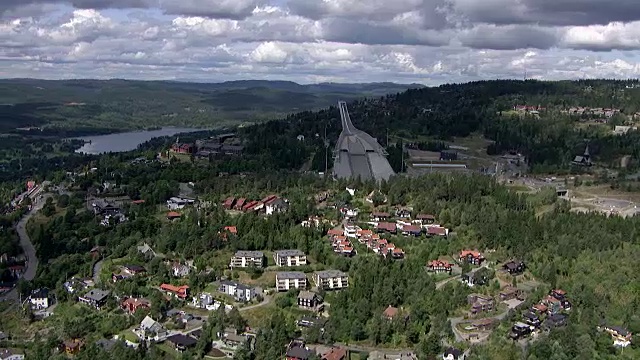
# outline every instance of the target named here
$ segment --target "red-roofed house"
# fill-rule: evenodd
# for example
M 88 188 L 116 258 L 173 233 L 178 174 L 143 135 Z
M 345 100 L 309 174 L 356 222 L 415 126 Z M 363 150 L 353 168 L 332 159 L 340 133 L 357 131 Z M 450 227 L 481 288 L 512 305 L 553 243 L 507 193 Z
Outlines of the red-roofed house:
M 449 232 L 449 229 L 439 226 L 427 226 L 427 234 L 431 236 L 447 236 Z
M 392 258 L 397 259 L 403 259 L 405 255 L 404 251 L 400 248 L 398 247 L 394 247 L 391 252 L 391 254 Z
M 242 211 L 249 211 L 253 209 L 259 202 L 257 201 L 251 201 L 247 203 L 242 207 Z
M 138 309 L 150 309 L 151 305 L 150 301 L 146 299 L 142 298 L 126 298 L 121 304 L 121 308 L 131 314 L 135 313 Z
M 243 206 L 245 205 L 246 199 L 247 198 L 241 198 L 237 200 L 235 206 L 234 205 L 234 210 L 242 210 Z
M 177 212 L 171 211 L 167 213 L 167 219 L 172 220 L 177 219 L 181 217 L 181 214 Z
M 190 154 L 194 152 L 194 146 L 190 144 L 181 143 L 175 143 L 171 146 L 170 150 L 175 153 L 186 154 Z
M 224 231 L 234 235 L 237 235 L 238 231 L 236 226 L 225 226 L 224 229 Z
M 348 358 L 348 352 L 345 348 L 334 347 L 329 350 L 329 351 L 322 354 L 321 360 L 347 360 Z
M 385 222 L 379 222 L 376 228 L 378 232 L 385 232 L 396 233 L 396 230 L 397 228 L 395 223 Z
M 396 316 L 398 315 L 399 311 L 399 309 L 391 306 L 390 304 L 384 311 L 382 315 L 385 318 L 389 320 L 391 320 Z
M 342 236 L 344 235 L 344 231 L 340 229 L 330 229 L 327 234 L 331 237 L 334 236 Z
M 447 261 L 435 260 L 433 260 L 429 262 L 428 267 L 428 271 L 429 271 L 437 273 L 446 273 L 451 274 L 452 270 L 452 264 L 451 264 Z
M 189 286 L 185 285 L 180 286 L 176 286 L 169 284 L 161 284 L 160 289 L 165 291 L 170 295 L 175 296 L 181 299 L 186 299 L 188 295 L 189 291 Z
M 227 210 L 231 210 L 233 207 L 235 200 L 235 198 L 233 197 L 227 197 L 223 203 L 223 207 Z
M 478 251 L 472 250 L 462 250 L 460 253 L 459 258 L 460 262 L 466 262 L 470 264 L 476 265 L 480 265 L 485 259 L 483 255 Z

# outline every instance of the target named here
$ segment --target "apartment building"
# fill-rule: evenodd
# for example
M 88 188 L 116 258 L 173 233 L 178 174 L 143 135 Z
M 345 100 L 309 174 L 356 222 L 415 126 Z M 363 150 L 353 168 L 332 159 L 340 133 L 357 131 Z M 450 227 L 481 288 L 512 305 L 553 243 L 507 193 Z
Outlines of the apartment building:
M 328 290 L 333 290 L 342 289 L 348 287 L 348 275 L 342 271 L 336 270 L 325 270 L 323 271 L 317 271 L 313 273 L 313 279 L 316 286 L 321 289 Z
M 237 251 L 231 259 L 230 266 L 232 268 L 245 268 L 253 266 L 260 268 L 262 268 L 264 264 L 264 256 L 263 252 L 257 251 Z
M 302 272 L 277 272 L 275 281 L 277 291 L 287 291 L 290 289 L 306 289 L 307 285 L 307 279 L 306 275 Z
M 273 257 L 277 266 L 282 267 L 294 267 L 298 266 L 307 265 L 307 260 L 306 256 L 304 252 L 300 250 L 278 250 L 280 251 L 275 251 Z

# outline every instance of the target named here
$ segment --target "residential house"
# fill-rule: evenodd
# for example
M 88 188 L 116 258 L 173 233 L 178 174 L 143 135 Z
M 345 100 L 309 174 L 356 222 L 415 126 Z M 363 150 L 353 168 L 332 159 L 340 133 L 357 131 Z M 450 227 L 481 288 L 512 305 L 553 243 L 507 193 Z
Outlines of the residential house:
M 485 259 L 483 255 L 478 251 L 472 250 L 462 250 L 459 255 L 459 260 L 461 263 L 466 262 L 473 265 L 480 265 Z
M 307 285 L 307 279 L 306 275 L 302 272 L 277 272 L 275 280 L 276 286 L 277 291 L 287 291 L 294 288 L 297 289 L 306 289 Z
M 333 347 L 328 351 L 324 352 L 321 356 L 321 360 L 348 360 L 349 358 L 348 350 L 344 348 L 338 347 Z
M 388 251 L 382 254 L 386 257 L 389 256 L 394 259 L 403 259 L 405 255 L 404 251 L 400 248 L 392 244 L 388 244 L 387 251 L 388 249 Z M 393 248 L 388 248 L 391 246 Z
M 166 292 L 168 295 L 176 297 L 183 300 L 187 298 L 189 294 L 189 287 L 188 285 L 176 286 L 169 284 L 163 283 L 160 287 L 161 290 Z
M 328 230 L 327 234 L 329 237 L 340 236 L 344 236 L 344 230 L 338 229 L 332 229 Z
M 462 275 L 461 278 L 462 282 L 471 287 L 472 287 L 476 285 L 480 286 L 485 285 L 488 281 L 487 277 L 483 274 L 483 272 L 478 271 L 476 272 L 470 272 Z
M 390 305 L 383 311 L 382 316 L 382 317 L 388 320 L 393 320 L 399 314 L 400 310 L 400 309 L 397 308 Z
M 189 276 L 191 270 L 189 266 L 182 264 L 178 263 L 174 263 L 172 266 L 171 271 L 173 276 L 179 278 L 181 278 Z
M 275 251 L 273 256 L 277 267 L 295 267 L 300 266 L 307 265 L 307 260 L 306 256 L 304 252 L 300 250 L 279 250 Z
M 185 351 L 190 348 L 195 347 L 197 343 L 197 340 L 191 337 L 181 334 L 177 334 L 175 335 L 169 336 L 166 340 L 175 350 L 181 353 Z
M 166 328 L 149 316 L 146 316 L 142 321 L 140 325 L 134 332 L 141 340 L 147 340 L 160 341 L 164 339 L 169 334 Z
M 499 296 L 502 301 L 506 301 L 518 298 L 518 299 L 522 297 L 522 291 L 512 286 L 507 286 L 500 290 Z
M 279 213 L 284 212 L 288 210 L 289 204 L 287 200 L 277 197 L 265 202 L 265 214 L 267 215 L 271 215 L 275 213 Z
M 138 265 L 124 265 L 122 268 L 123 272 L 127 274 L 128 275 L 133 276 L 145 273 L 146 269 L 142 266 Z
M 107 290 L 96 289 L 92 289 L 87 293 L 83 296 L 78 298 L 79 301 L 86 304 L 99 309 L 103 307 L 106 303 L 111 292 Z
M 310 350 L 302 346 L 293 346 L 288 349 L 285 355 L 285 359 L 288 360 L 307 360 L 312 357 L 314 353 Z
M 28 299 L 30 304 L 31 309 L 38 310 L 47 309 L 51 304 L 51 300 L 50 293 L 48 288 L 41 288 L 32 291 Z
M 233 210 L 241 211 L 246 203 L 247 199 L 245 198 L 239 198 L 233 206 Z
M 248 342 L 249 338 L 248 336 L 244 335 L 237 334 L 235 331 L 225 331 L 225 334 L 221 337 L 224 344 L 229 347 L 233 349 L 235 349 Z
M 524 322 L 528 324 L 537 328 L 541 325 L 541 321 L 539 317 L 535 313 L 528 311 L 527 312 L 523 314 L 523 318 Z
M 543 324 L 543 327 L 548 330 L 549 330 L 565 326 L 567 322 L 567 316 L 564 314 L 557 313 L 551 315 L 546 318 Z
M 239 302 L 248 302 L 254 299 L 258 294 L 258 293 L 254 287 L 249 286 L 233 281 L 224 280 L 220 282 L 219 291 L 221 292 L 234 297 L 235 300 Z
M 145 242 L 143 245 L 137 247 L 138 252 L 139 252 L 144 256 L 147 258 L 153 258 L 157 256 L 157 255 L 153 249 Z
M 488 312 L 493 310 L 495 306 L 495 301 L 492 297 L 480 294 L 470 294 L 467 298 L 468 304 L 471 304 L 470 310 L 470 314 L 475 315 L 479 313 Z
M 180 213 L 173 211 L 171 211 L 166 214 L 166 218 L 170 221 L 176 220 L 181 218 L 182 215 Z
M 298 306 L 305 309 L 314 310 L 318 309 L 318 306 L 322 303 L 322 299 L 319 295 L 314 292 L 308 291 L 301 291 L 297 298 L 297 302 Z
M 391 216 L 389 213 L 385 212 L 372 212 L 370 215 L 371 222 L 372 221 L 376 222 L 388 220 Z
M 325 270 L 323 271 L 315 271 L 313 274 L 313 280 L 316 286 L 321 289 L 327 290 L 331 290 L 342 289 L 348 287 L 348 275 L 342 271 L 336 270 Z
M 120 307 L 125 311 L 131 314 L 135 313 L 138 309 L 151 309 L 151 302 L 144 298 L 138 298 L 130 297 L 121 302 Z
M 526 267 L 525 263 L 521 261 L 516 260 L 512 260 L 507 262 L 503 265 L 503 269 L 512 275 L 517 275 L 522 273 L 525 271 Z
M 259 251 L 237 251 L 234 256 L 231 260 L 230 265 L 231 268 L 242 268 L 253 267 L 262 268 L 264 263 L 264 256 L 263 252 Z
M 121 209 L 117 206 L 103 199 L 95 199 L 91 204 L 94 211 L 94 214 L 107 215 L 113 216 L 121 212 Z
M 19 349 L 11 348 L 0 348 L 0 360 L 21 360 L 25 359 L 25 356 L 23 351 Z
M 409 208 L 405 207 L 398 207 L 395 211 L 395 215 L 397 218 L 406 219 L 410 218 L 411 216 L 411 211 Z
M 605 325 L 601 328 L 611 335 L 615 346 L 620 347 L 626 347 L 631 344 L 632 337 L 632 333 L 626 329 L 619 326 Z
M 395 223 L 385 222 L 378 222 L 376 228 L 377 232 L 386 232 L 393 233 L 395 234 L 397 230 L 397 227 Z
M 177 143 L 172 144 L 170 148 L 170 151 L 174 153 L 183 154 L 191 154 L 195 152 L 195 146 L 191 144 L 183 143 L 179 143 L 175 142 Z
M 464 355 L 463 356 L 464 353 L 460 350 L 456 348 L 450 347 L 448 347 L 444 352 L 442 358 L 444 360 L 462 360 Z
M 229 197 L 225 199 L 222 204 L 223 208 L 227 210 L 231 210 L 234 206 L 235 198 L 233 197 Z M 244 204 L 244 200 L 242 203 Z M 240 207 L 242 206 L 241 204 Z
M 344 235 L 347 237 L 352 238 L 356 238 L 357 236 L 358 231 L 359 231 L 363 230 L 359 227 L 355 225 L 351 224 L 348 224 L 344 226 Z
M 422 231 L 421 227 L 413 225 L 404 225 L 402 228 L 402 234 L 405 235 L 410 236 L 408 235 L 416 236 L 420 236 Z
M 509 336 L 511 339 L 516 340 L 527 336 L 532 333 L 535 329 L 535 327 L 521 322 L 516 322 L 512 328 L 510 333 Z
M 451 274 L 453 265 L 452 264 L 445 260 L 432 260 L 427 264 L 428 271 L 438 273 L 446 273 Z
M 552 296 L 547 296 L 542 302 L 548 307 L 548 311 L 550 314 L 554 314 L 559 313 L 562 309 L 562 305 L 561 301 Z
M 68 340 L 64 341 L 62 346 L 64 350 L 65 353 L 69 355 L 74 355 L 78 353 L 79 353 L 82 348 L 85 345 L 83 340 L 79 339 L 70 339 L 72 340 Z
M 550 291 L 549 295 L 555 298 L 556 299 L 561 301 L 566 299 L 566 291 L 565 291 L 561 289 L 554 289 Z
M 416 221 L 422 225 L 432 224 L 435 223 L 435 222 L 436 219 L 434 215 L 426 214 L 420 214 L 416 215 Z
M 440 236 L 447 237 L 449 233 L 449 229 L 438 225 L 427 225 L 426 228 L 426 232 L 428 236 Z
M 547 313 L 548 309 L 549 308 L 545 305 L 541 303 L 539 303 L 532 306 L 531 311 L 536 314 L 541 315 Z
M 166 201 L 167 206 L 168 210 L 179 210 L 184 208 L 189 205 L 193 205 L 195 202 L 195 200 L 190 198 L 182 197 L 171 197 L 170 199 Z
M 473 327 L 477 330 L 482 331 L 488 331 L 494 328 L 497 324 L 497 323 L 496 319 L 489 317 L 491 318 L 485 318 L 476 320 L 472 322 L 471 323 Z

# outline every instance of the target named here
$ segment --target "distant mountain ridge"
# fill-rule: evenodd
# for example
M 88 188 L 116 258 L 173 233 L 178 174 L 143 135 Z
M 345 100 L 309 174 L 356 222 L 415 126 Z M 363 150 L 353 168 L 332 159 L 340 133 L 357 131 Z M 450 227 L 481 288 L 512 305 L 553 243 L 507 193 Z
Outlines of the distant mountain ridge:
M 216 83 L 204 83 L 169 81 L 146 81 L 115 79 L 107 80 L 76 79 L 72 80 L 5 79 L 0 79 L 0 104 L 17 106 L 10 109 L 2 109 L 4 120 L 0 127 L 8 130 L 21 126 L 41 126 L 126 129 L 133 129 L 151 126 L 226 126 L 241 123 L 281 118 L 295 112 L 321 109 L 335 104 L 340 100 L 350 101 L 365 98 L 375 98 L 425 86 L 419 84 L 371 83 L 334 83 L 300 84 L 291 81 L 241 80 Z

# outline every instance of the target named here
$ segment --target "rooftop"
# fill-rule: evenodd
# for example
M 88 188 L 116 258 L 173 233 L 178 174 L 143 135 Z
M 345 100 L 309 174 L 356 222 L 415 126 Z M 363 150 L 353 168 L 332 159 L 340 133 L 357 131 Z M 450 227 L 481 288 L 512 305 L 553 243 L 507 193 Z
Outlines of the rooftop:
M 322 271 L 317 271 L 313 273 L 320 277 L 319 278 L 328 278 L 345 277 L 349 275 L 346 275 L 348 274 L 338 270 L 324 270 Z
M 302 272 L 277 272 L 275 276 L 279 279 L 306 279 L 306 275 Z
M 295 249 L 292 249 L 288 250 L 278 250 L 274 252 L 279 256 L 283 257 L 290 256 L 304 256 L 305 254 L 303 251 Z
M 251 251 L 239 250 L 241 251 L 237 251 L 235 254 L 236 257 L 262 257 L 264 256 L 263 252 L 259 251 Z
M 98 289 L 93 289 L 86 294 L 85 293 L 84 298 L 90 299 L 96 301 L 101 301 L 108 297 L 111 291 Z

